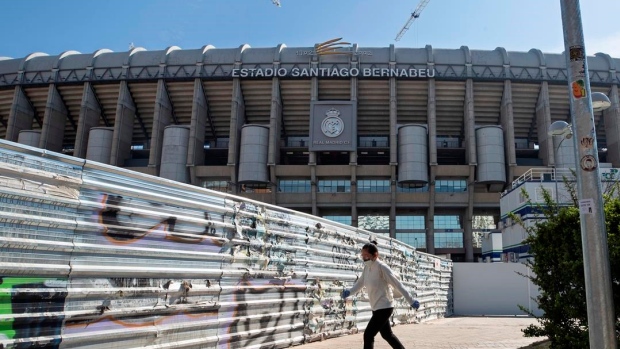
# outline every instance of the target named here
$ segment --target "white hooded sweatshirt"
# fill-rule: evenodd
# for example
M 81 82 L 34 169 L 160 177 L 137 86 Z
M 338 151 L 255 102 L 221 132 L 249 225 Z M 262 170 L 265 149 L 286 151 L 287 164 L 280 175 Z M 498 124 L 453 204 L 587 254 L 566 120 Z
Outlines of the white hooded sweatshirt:
M 355 294 L 365 287 L 368 293 L 371 309 L 375 311 L 380 309 L 393 308 L 393 300 L 390 296 L 389 284 L 398 292 L 403 295 L 409 304 L 413 304 L 414 300 L 407 290 L 387 264 L 377 259 L 366 264 L 360 277 L 350 290 L 351 295 Z

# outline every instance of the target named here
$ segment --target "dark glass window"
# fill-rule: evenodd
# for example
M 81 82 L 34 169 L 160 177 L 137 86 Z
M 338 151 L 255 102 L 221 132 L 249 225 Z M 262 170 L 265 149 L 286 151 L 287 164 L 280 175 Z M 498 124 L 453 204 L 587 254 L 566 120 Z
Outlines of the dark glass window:
M 311 181 L 303 179 L 292 179 L 282 180 L 282 179 L 278 181 L 278 191 L 288 193 L 307 193 L 311 192 Z
M 350 185 L 350 180 L 318 180 L 318 192 L 333 193 L 349 193 L 351 190 Z

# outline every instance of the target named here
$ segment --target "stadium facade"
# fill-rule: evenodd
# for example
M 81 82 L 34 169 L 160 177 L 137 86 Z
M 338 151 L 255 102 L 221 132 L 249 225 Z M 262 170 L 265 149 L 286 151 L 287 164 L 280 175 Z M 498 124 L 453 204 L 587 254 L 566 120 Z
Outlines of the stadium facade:
M 433 254 L 449 254 L 454 261 L 475 261 L 480 253 L 478 235 L 471 224 L 479 216 L 492 216 L 496 225 L 500 219 L 500 194 L 517 178 L 533 167 L 554 167 L 554 149 L 546 130 L 556 120 L 571 121 L 564 54 L 544 54 L 535 48 L 527 52 L 507 52 L 503 47 L 488 51 L 461 49 L 366 47 L 345 44 L 290 47 L 282 44 L 268 48 L 239 47 L 222 49 L 206 46 L 199 49 L 168 48 L 157 52 L 136 48 L 124 53 L 103 49 L 90 54 L 68 51 L 56 56 L 34 53 L 19 59 L 0 58 L 0 138 L 220 191 L 224 191 L 376 231 L 398 239 Z M 608 94 L 613 107 L 595 114 L 600 160 L 620 168 L 620 106 L 618 93 L 620 60 L 601 52 L 587 58 L 592 91 Z

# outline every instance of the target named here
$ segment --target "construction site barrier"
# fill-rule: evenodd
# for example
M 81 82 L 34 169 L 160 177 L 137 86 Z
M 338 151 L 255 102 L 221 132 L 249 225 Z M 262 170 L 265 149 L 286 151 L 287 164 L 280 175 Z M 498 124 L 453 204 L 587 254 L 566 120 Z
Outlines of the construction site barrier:
M 339 295 L 358 278 L 363 266 L 359 254 L 362 244 L 377 240 L 381 256 L 400 276 L 406 286 L 422 305 L 418 311 L 413 311 L 403 298 L 397 299 L 392 324 L 420 322 L 452 315 L 452 261 L 423 253 L 395 239 L 292 210 L 128 170 L 6 141 L 0 139 L 0 347 L 9 348 L 281 348 L 363 331 L 371 315 L 367 295 L 362 292 L 344 301 Z

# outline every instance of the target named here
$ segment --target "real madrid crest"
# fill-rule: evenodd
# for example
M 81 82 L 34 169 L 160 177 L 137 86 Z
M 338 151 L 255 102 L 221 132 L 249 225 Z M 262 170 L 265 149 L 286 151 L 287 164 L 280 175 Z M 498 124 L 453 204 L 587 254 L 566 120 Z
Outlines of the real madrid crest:
M 321 126 L 321 130 L 325 136 L 330 137 L 336 137 L 340 135 L 344 130 L 344 124 L 343 120 L 339 117 L 341 113 L 340 111 L 334 108 L 330 108 L 326 113 L 326 118 L 322 121 Z

